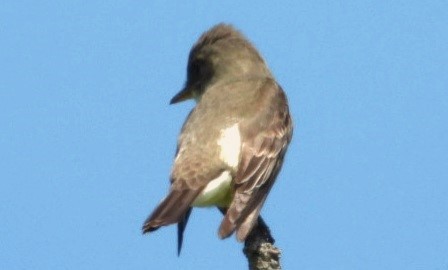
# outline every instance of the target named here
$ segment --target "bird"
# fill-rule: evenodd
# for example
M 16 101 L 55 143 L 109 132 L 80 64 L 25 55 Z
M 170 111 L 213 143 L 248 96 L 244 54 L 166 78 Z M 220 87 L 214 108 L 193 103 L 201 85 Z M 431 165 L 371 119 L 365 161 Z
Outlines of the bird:
M 192 99 L 196 100 L 196 106 L 192 109 L 182 127 L 177 143 L 177 148 L 170 176 L 170 186 L 168 194 L 153 211 L 145 221 L 142 228 L 143 233 L 152 232 L 163 226 L 177 224 L 178 256 L 181 252 L 184 231 L 193 207 L 218 207 L 224 215 L 218 230 L 219 238 L 224 239 L 235 233 L 237 240 L 241 242 L 245 240 L 256 224 L 262 207 L 278 175 L 283 163 L 285 154 L 292 137 L 293 129 L 287 98 L 282 88 L 276 81 L 263 58 L 251 42 L 238 30 L 229 24 L 219 23 L 203 33 L 193 46 L 189 54 L 187 68 L 187 78 L 184 87 L 170 101 L 170 105 Z

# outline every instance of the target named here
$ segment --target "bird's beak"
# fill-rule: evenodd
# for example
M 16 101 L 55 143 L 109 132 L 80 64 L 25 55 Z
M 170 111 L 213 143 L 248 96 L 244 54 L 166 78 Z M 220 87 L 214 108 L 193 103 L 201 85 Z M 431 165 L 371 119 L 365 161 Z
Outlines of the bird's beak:
M 181 102 L 186 100 L 194 98 L 193 97 L 193 91 L 191 91 L 191 89 L 187 87 L 185 87 L 179 92 L 170 100 L 170 104 L 173 104 Z

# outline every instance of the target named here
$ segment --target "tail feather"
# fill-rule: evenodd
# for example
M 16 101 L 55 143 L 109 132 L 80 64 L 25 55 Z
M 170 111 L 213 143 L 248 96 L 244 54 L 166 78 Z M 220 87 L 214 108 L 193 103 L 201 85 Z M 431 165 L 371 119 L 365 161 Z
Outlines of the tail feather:
M 192 211 L 192 208 L 190 207 L 185 214 L 181 221 L 179 221 L 178 226 L 178 243 L 177 241 L 178 247 L 177 252 L 179 257 L 182 248 L 183 238 L 184 233 L 186 226 L 188 222 L 189 217 Z
M 159 227 L 168 225 L 178 223 L 183 220 L 190 206 L 193 201 L 197 196 L 201 190 L 178 190 L 172 189 L 168 195 L 158 206 L 146 220 L 142 228 L 144 234 L 158 229 Z

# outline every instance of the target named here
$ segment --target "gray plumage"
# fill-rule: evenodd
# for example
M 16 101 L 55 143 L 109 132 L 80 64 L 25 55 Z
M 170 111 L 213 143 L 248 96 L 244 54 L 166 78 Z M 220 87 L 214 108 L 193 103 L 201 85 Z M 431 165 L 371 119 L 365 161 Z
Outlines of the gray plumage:
M 213 205 L 227 210 L 219 229 L 220 238 L 229 237 L 235 230 L 238 241 L 244 241 L 256 222 L 261 209 L 282 165 L 284 156 L 292 135 L 292 123 L 285 94 L 276 82 L 264 61 L 252 44 L 230 25 L 219 24 L 203 34 L 190 52 L 187 71 L 187 81 L 184 89 L 172 99 L 171 103 L 175 103 L 191 98 L 199 101 L 185 122 L 178 140 L 178 149 L 170 177 L 171 185 L 169 194 L 147 219 L 142 227 L 145 233 L 166 225 L 179 223 L 179 249 L 181 244 L 184 229 L 192 206 L 211 181 L 228 173 L 231 177 L 230 188 L 222 196 L 214 198 Z M 237 134 L 240 139 L 236 166 L 223 159 L 222 147 L 219 143 L 225 129 L 231 127 L 237 127 Z

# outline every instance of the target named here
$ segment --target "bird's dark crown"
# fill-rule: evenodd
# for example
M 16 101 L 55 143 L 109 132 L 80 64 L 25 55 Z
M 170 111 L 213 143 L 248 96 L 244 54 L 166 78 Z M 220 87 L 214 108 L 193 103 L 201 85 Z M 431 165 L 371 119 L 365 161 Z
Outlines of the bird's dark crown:
M 236 80 L 240 77 L 255 76 L 253 75 L 270 77 L 271 75 L 263 59 L 255 48 L 240 32 L 230 25 L 226 24 L 218 24 L 203 34 L 195 44 L 190 52 L 187 70 L 187 78 L 186 87 L 190 89 L 194 92 L 194 96 L 201 96 L 203 92 L 209 84 L 226 80 Z

